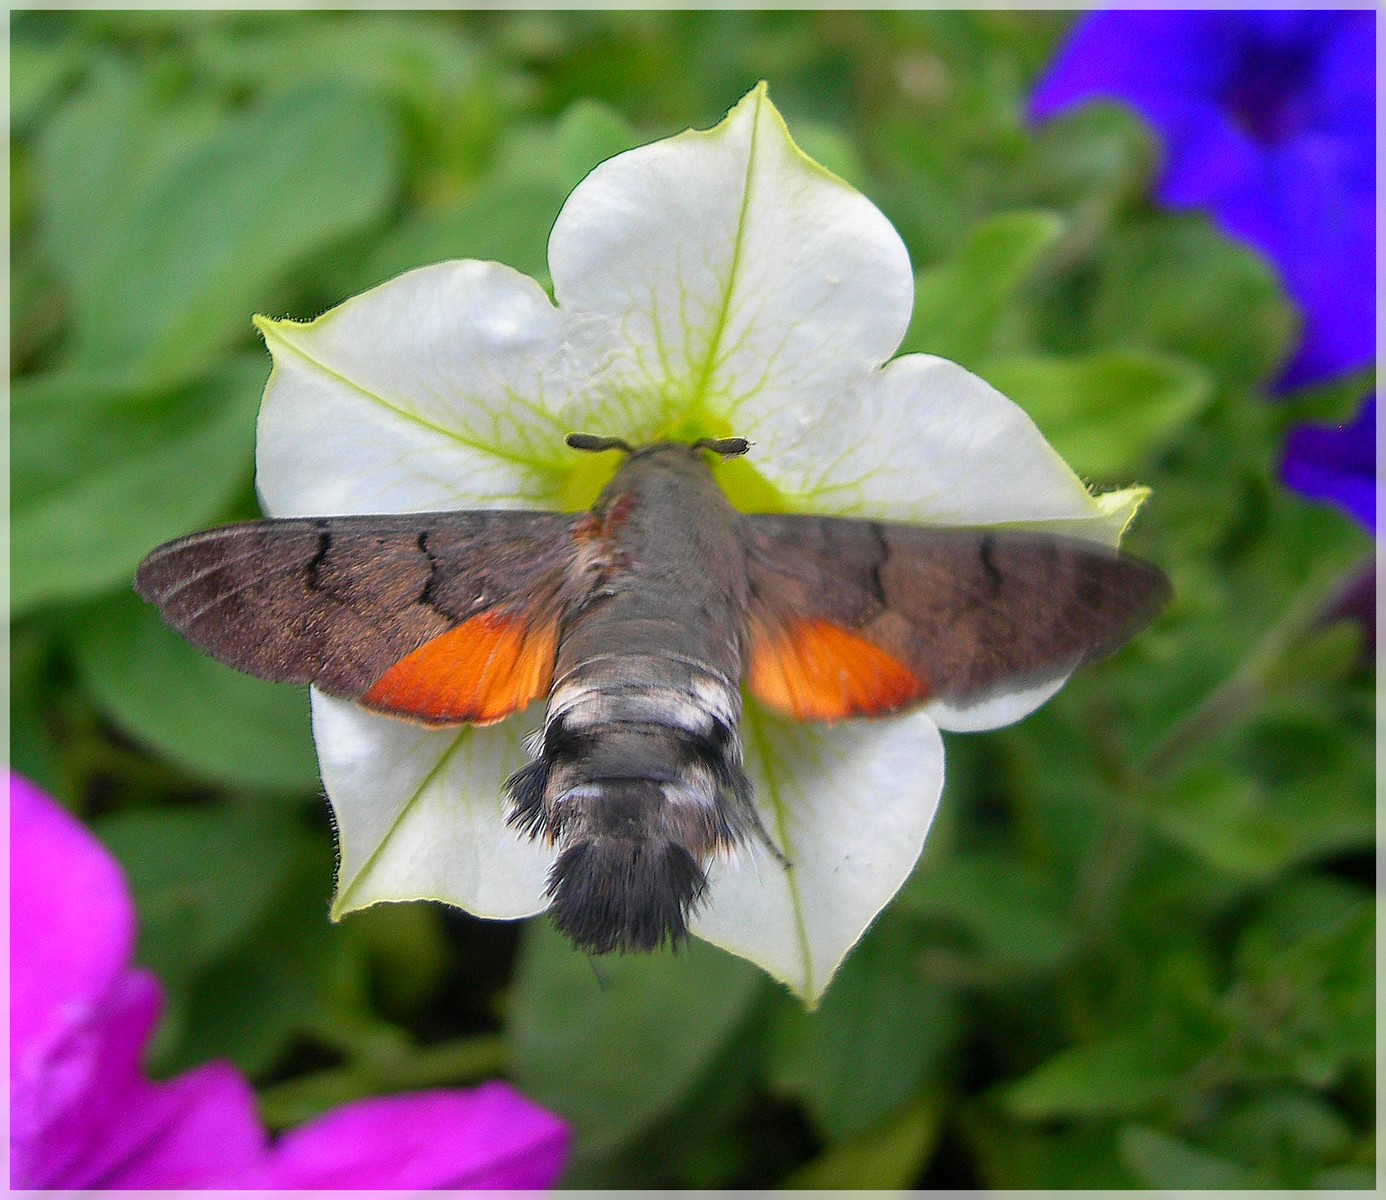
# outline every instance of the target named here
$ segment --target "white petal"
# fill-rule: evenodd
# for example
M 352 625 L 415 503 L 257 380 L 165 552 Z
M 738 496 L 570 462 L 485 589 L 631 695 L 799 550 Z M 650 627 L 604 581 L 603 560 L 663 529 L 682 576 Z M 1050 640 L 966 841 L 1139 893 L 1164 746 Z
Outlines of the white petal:
M 549 259 L 556 298 L 574 322 L 570 335 L 601 368 L 593 375 L 594 406 L 605 402 L 609 424 L 596 432 L 645 437 L 654 434 L 647 405 L 656 400 L 667 423 L 691 417 L 722 422 L 735 434 L 769 442 L 816 420 L 826 397 L 842 392 L 887 358 L 903 337 L 912 303 L 913 283 L 907 254 L 896 231 L 870 201 L 799 152 L 761 84 L 710 132 L 689 132 L 615 157 L 593 170 L 566 202 L 550 238 Z
M 941 525 L 1025 525 L 1114 544 L 1141 497 L 1124 492 L 1120 513 L 1109 500 L 1093 497 L 1023 410 L 982 379 L 951 362 L 929 355 L 907 355 L 892 362 L 855 396 L 841 397 L 827 413 L 815 442 L 803 442 L 757 464 L 771 481 L 814 511 Z
M 526 276 L 495 263 L 456 261 L 411 271 L 341 304 L 312 322 L 258 320 L 275 363 L 259 416 L 256 483 L 267 511 L 279 516 L 408 511 L 469 507 L 532 507 L 549 502 L 565 457 L 563 410 L 567 397 L 561 355 L 561 320 L 541 288 Z
M 935 724 L 924 714 L 827 726 L 785 722 L 753 708 L 744 721 L 748 771 L 756 791 L 756 803 L 764 824 L 791 864 L 786 871 L 763 850 L 711 865 L 709 903 L 691 922 L 696 935 L 756 963 L 814 1005 L 850 948 L 903 883 L 914 866 L 935 813 L 943 785 L 943 745 Z
M 1133 486 L 1091 496 L 1097 508 L 1081 517 L 1069 519 L 1048 519 L 1032 522 L 1026 526 L 1051 532 L 1089 538 L 1113 546 L 1118 545 L 1138 511 L 1151 494 L 1150 488 L 1145 486 Z
M 325 787 L 336 818 L 340 858 L 333 912 L 335 917 L 380 901 L 430 899 L 449 903 L 486 918 L 518 918 L 545 910 L 544 884 L 553 851 L 506 826 L 502 783 L 527 760 L 522 744 L 524 730 L 539 721 L 536 713 L 484 728 L 432 729 L 366 712 L 355 705 L 312 690 L 313 723 Z
M 925 709 L 941 729 L 952 732 L 981 732 L 1011 724 L 1030 714 L 1060 690 L 1070 676 L 1065 675 L 1017 689 L 991 694 L 973 704 L 963 704 L 935 700 Z

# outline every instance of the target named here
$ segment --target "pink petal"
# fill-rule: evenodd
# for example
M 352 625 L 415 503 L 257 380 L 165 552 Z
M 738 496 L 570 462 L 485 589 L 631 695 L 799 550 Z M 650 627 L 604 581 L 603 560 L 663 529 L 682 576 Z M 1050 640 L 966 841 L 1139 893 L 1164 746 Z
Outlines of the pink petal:
M 125 1189 L 157 1189 L 213 1186 L 252 1170 L 264 1160 L 269 1141 L 257 1113 L 254 1094 L 247 1081 L 228 1063 L 210 1063 L 164 1084 L 145 1084 L 141 1105 L 144 1114 L 159 1119 L 158 1135 L 145 1141 L 139 1151 L 99 1180 L 100 1187 Z
M 139 1067 L 143 1049 L 159 1012 L 160 996 L 157 982 L 147 973 L 130 971 L 123 975 L 102 999 L 73 1013 L 61 1036 L 39 1047 L 28 1045 L 12 1056 L 12 1181 L 16 1186 L 52 1188 L 81 1186 L 92 1181 L 109 1162 L 134 1152 L 153 1132 L 137 1100 L 146 1084 Z M 13 966 L 17 973 L 23 963 L 17 957 Z
M 161 1000 L 158 982 L 144 971 L 127 973 L 87 1022 L 71 1027 L 49 1053 L 26 1063 L 13 1079 L 11 1137 L 13 1186 L 51 1189 L 105 1187 L 149 1188 L 204 1185 L 251 1167 L 264 1158 L 268 1143 L 248 1084 L 230 1067 L 214 1063 L 166 1083 L 150 1083 L 140 1068 L 144 1047 L 156 1021 Z
M 565 1123 L 502 1083 L 489 1083 L 468 1092 L 434 1091 L 371 1099 L 347 1105 L 285 1135 L 261 1172 L 235 1181 L 240 1188 L 545 1188 L 555 1183 L 565 1160 L 569 1134 Z
M 82 824 L 21 777 L 11 775 L 11 1183 L 17 1187 L 68 1188 L 105 1186 L 150 1187 L 192 1185 L 248 1168 L 263 1157 L 268 1143 L 247 1084 L 228 1068 L 213 1065 L 166 1084 L 152 1084 L 143 1075 L 142 1058 L 161 1005 L 160 987 L 152 975 L 127 967 L 134 938 L 134 908 L 118 864 Z
M 85 1020 L 90 1007 L 115 985 L 130 956 L 134 939 L 134 908 L 118 864 L 81 823 L 27 781 L 12 773 L 10 781 L 11 883 L 11 1027 L 12 1071 L 30 1053 L 43 1053 L 44 1046 L 62 1038 L 66 1029 Z
M 489 1084 L 468 1093 L 442 1091 L 359 1101 L 293 1132 L 270 1152 L 248 1083 L 227 1064 L 210 1064 L 166 1083 L 152 1083 L 143 1076 L 142 1056 L 162 1000 L 158 983 L 149 973 L 127 968 L 134 935 L 134 908 L 117 864 L 79 822 L 27 782 L 11 775 L 12 905 L 11 1183 L 15 1187 L 148 1189 L 209 1186 L 395 1188 L 470 1187 L 540 1188 L 553 1184 L 562 1168 L 568 1141 L 567 1125 L 502 1084 Z

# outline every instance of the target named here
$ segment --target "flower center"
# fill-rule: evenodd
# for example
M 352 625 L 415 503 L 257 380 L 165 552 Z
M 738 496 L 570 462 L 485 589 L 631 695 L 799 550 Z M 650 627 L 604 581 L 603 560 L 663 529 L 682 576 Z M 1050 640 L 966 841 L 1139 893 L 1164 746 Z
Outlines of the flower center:
M 783 496 L 756 467 L 753 460 L 757 451 L 753 445 L 749 454 L 727 459 L 708 456 L 714 475 L 733 507 L 742 512 L 787 512 L 790 507 Z M 576 450 L 565 463 L 566 468 L 555 482 L 555 503 L 562 511 L 579 512 L 590 508 L 624 461 L 624 455 L 615 453 L 586 453 Z M 730 437 L 731 433 L 720 422 L 686 417 L 648 440 L 692 443 L 700 439 L 716 440 Z

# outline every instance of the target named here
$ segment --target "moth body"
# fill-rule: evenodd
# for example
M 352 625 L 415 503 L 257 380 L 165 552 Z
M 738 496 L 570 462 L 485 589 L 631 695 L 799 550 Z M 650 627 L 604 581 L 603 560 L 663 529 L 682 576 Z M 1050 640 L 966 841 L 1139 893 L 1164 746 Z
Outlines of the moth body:
M 594 562 L 589 591 L 575 600 L 561 621 L 554 675 L 537 759 L 509 780 L 514 822 L 560 847 L 549 881 L 553 919 L 577 944 L 595 951 L 644 950 L 685 933 L 687 916 L 706 890 L 705 864 L 713 853 L 736 846 L 755 826 L 750 787 L 742 769 L 740 681 L 748 599 L 747 571 L 739 521 L 698 452 L 685 445 L 661 444 L 632 454 L 575 533 L 582 557 Z
M 999 693 L 1056 684 L 1081 664 L 1112 652 L 1152 618 L 1171 593 L 1159 568 L 1091 541 L 1037 532 L 931 527 L 848 517 L 736 513 L 719 489 L 704 453 L 745 454 L 739 438 L 632 448 L 617 438 L 574 435 L 572 448 L 628 455 L 591 513 L 472 511 L 271 519 L 205 531 L 160 546 L 142 562 L 134 584 L 173 627 L 223 662 L 266 679 L 306 684 L 393 717 L 439 726 L 495 723 L 547 698 L 533 759 L 507 782 L 513 824 L 557 848 L 547 887 L 554 919 L 576 944 L 591 951 L 646 950 L 681 937 L 706 889 L 708 860 L 756 837 L 779 856 L 758 822 L 741 756 L 742 685 L 766 709 L 794 720 L 827 721 L 888 716 L 937 699 L 964 710 Z

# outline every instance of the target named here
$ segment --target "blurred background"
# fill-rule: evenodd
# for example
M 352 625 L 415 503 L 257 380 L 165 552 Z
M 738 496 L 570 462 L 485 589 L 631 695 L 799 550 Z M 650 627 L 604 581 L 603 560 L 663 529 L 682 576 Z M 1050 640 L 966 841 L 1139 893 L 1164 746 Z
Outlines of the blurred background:
M 1373 356 L 1286 376 L 1314 329 L 1271 242 L 1243 236 L 1216 209 L 1160 191 L 1169 158 L 1155 110 L 1073 97 L 1037 121 L 1030 100 L 1072 32 L 1065 13 L 31 12 L 11 16 L 11 752 L 14 765 L 85 820 L 125 867 L 140 910 L 139 956 L 168 992 L 149 1067 L 157 1077 L 224 1056 L 250 1075 L 269 1124 L 280 1129 L 355 1097 L 504 1077 L 573 1122 L 572 1185 L 973 1187 L 1371 1187 L 1374 1170 L 1374 514 L 1318 480 L 1350 473 L 1374 497 L 1373 427 L 1353 417 L 1374 389 Z M 263 684 L 221 668 L 177 639 L 129 591 L 136 562 L 158 542 L 212 523 L 255 516 L 252 436 L 269 360 L 249 325 L 252 312 L 307 318 L 403 270 L 450 257 L 497 258 L 546 282 L 546 234 L 567 192 L 602 158 L 690 126 L 710 126 L 761 77 L 804 148 L 877 202 L 907 240 L 919 293 L 905 347 L 958 359 L 1021 403 L 1079 473 L 1101 489 L 1144 481 L 1154 490 L 1127 543 L 1171 573 L 1178 597 L 1154 628 L 1018 726 L 985 736 L 949 735 L 945 796 L 919 868 L 853 953 L 813 1014 L 751 966 L 707 947 L 593 968 L 540 921 L 498 925 L 427 903 L 384 906 L 329 924 L 334 848 L 301 690 Z M 1360 247 L 1336 288 L 1371 288 L 1372 255 Z

